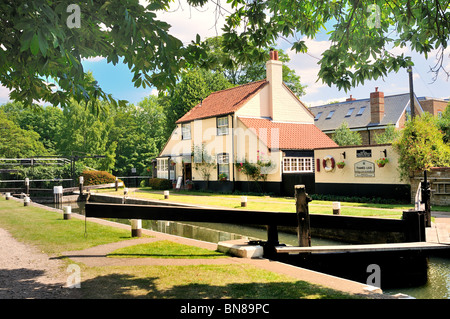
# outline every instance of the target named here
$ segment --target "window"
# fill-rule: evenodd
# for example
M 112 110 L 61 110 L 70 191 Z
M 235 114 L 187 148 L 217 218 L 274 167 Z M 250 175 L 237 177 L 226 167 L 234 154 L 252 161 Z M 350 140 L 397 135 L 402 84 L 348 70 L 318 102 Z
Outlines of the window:
M 361 107 L 356 115 L 357 116 L 361 116 L 363 113 L 366 107 L 364 106 L 362 107 Z
M 227 135 L 228 133 L 228 116 L 224 117 L 217 118 L 217 134 L 218 136 L 223 135 Z
M 283 160 L 283 173 L 294 173 L 313 172 L 313 158 L 311 157 L 285 157 Z
M 345 116 L 346 117 L 350 117 L 353 112 L 355 108 L 350 108 Z
M 229 156 L 227 153 L 217 154 L 218 174 L 218 179 L 221 180 L 229 180 L 230 176 L 229 165 Z
M 326 118 L 327 119 L 331 119 L 331 118 L 333 115 L 335 111 L 333 109 L 332 112 L 331 110 Z
M 183 140 L 187 140 L 191 139 L 191 128 L 190 123 L 186 124 L 182 124 L 182 138 Z
M 168 177 L 168 159 L 157 159 L 157 177 L 167 179 Z
M 319 119 L 323 112 L 319 112 L 316 116 L 314 120 L 317 121 Z

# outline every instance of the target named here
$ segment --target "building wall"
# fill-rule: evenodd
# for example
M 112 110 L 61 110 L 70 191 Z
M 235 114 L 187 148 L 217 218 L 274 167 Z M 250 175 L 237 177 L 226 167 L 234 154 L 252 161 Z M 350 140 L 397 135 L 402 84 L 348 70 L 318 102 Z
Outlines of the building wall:
M 428 100 L 424 100 L 420 101 L 422 107 L 424 111 L 428 112 L 435 116 L 438 115 L 438 111 L 439 112 L 443 113 L 445 110 L 448 104 L 448 102 L 443 100 L 430 99 Z
M 382 145 L 373 145 L 318 149 L 314 151 L 316 163 L 315 178 L 316 186 L 315 191 L 318 193 L 351 196 L 382 197 L 391 198 L 395 198 L 400 200 L 409 201 L 410 186 L 408 182 L 401 180 L 397 169 L 398 165 L 398 155 L 389 143 Z M 336 163 L 343 161 L 347 164 L 341 170 L 336 164 L 334 169 L 328 172 L 324 169 L 322 161 L 327 156 L 332 156 Z M 385 157 L 383 151 L 386 150 L 389 161 L 383 168 L 378 167 L 375 161 L 380 158 Z M 364 157 L 358 157 L 363 151 L 367 151 Z M 317 160 L 320 161 L 319 169 L 317 165 Z M 345 159 L 343 154 L 345 151 Z

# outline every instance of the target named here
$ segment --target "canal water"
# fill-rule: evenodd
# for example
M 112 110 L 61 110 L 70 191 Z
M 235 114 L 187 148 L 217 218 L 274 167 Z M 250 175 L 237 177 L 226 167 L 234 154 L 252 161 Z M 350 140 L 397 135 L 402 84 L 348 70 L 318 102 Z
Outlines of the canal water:
M 186 223 L 167 221 L 159 221 L 143 220 L 142 223 L 143 228 L 174 235 L 216 243 L 220 241 L 224 241 L 244 238 L 251 240 L 266 240 L 267 236 L 265 228 L 251 227 L 243 225 L 225 224 L 192 222 Z M 403 293 L 418 299 L 450 299 L 450 259 L 431 256 L 428 259 L 428 268 L 427 272 L 428 278 L 427 284 L 415 287 L 392 289 L 383 289 L 384 294 L 392 294 Z M 288 245 L 297 245 L 297 235 L 294 233 L 280 232 L 279 233 L 279 242 Z M 339 245 L 344 243 L 324 239 L 312 238 L 312 246 L 321 245 Z M 72 212 L 84 215 L 84 203 L 65 203 L 72 206 Z M 116 221 L 129 224 L 129 220 L 116 220 Z M 55 207 L 55 204 L 45 204 L 51 207 Z

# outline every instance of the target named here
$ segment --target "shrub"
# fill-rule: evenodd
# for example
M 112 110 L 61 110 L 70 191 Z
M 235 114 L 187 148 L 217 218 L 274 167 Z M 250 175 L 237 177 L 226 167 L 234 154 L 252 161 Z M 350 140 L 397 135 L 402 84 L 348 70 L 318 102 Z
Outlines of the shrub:
M 164 190 L 171 189 L 172 187 L 172 181 L 168 180 L 169 179 L 154 178 L 150 178 L 148 183 L 151 188 L 155 190 Z
M 105 171 L 83 171 L 82 175 L 84 178 L 84 186 L 105 184 L 114 183 L 116 179 L 116 177 L 109 173 Z M 120 179 L 119 182 L 123 182 Z

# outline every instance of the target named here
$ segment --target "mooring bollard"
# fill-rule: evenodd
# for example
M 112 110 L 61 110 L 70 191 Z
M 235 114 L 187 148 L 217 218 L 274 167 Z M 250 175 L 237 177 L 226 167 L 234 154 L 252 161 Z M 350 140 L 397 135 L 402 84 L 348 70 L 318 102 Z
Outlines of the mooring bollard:
M 242 196 L 241 199 L 241 207 L 247 207 L 247 196 Z
M 54 186 L 54 203 L 62 203 L 63 189 L 63 187 L 61 186 Z
M 64 215 L 63 213 L 64 217 L 64 220 L 68 220 L 71 219 L 71 206 L 64 206 L 63 209 Z
M 141 237 L 142 235 L 142 220 L 138 219 L 133 219 L 131 220 L 132 232 L 132 237 Z
M 83 194 L 83 190 L 84 178 L 85 177 L 81 176 L 79 178 L 79 190 L 81 196 Z
M 340 202 L 333 202 L 332 205 L 333 215 L 340 215 L 341 209 L 341 207 Z
M 29 178 L 25 178 L 24 185 L 25 183 L 25 194 L 29 195 L 30 193 L 29 189 L 30 183 Z
M 164 199 L 169 199 L 169 191 L 164 191 Z
M 5 198 L 6 200 L 10 200 L 11 196 L 11 193 L 5 193 Z
M 115 190 L 117 193 L 118 189 L 118 177 L 116 177 L 115 180 Z
M 124 188 L 124 195 L 128 195 L 128 188 Z
M 30 197 L 26 196 L 24 198 L 24 206 L 29 206 L 30 202 Z

